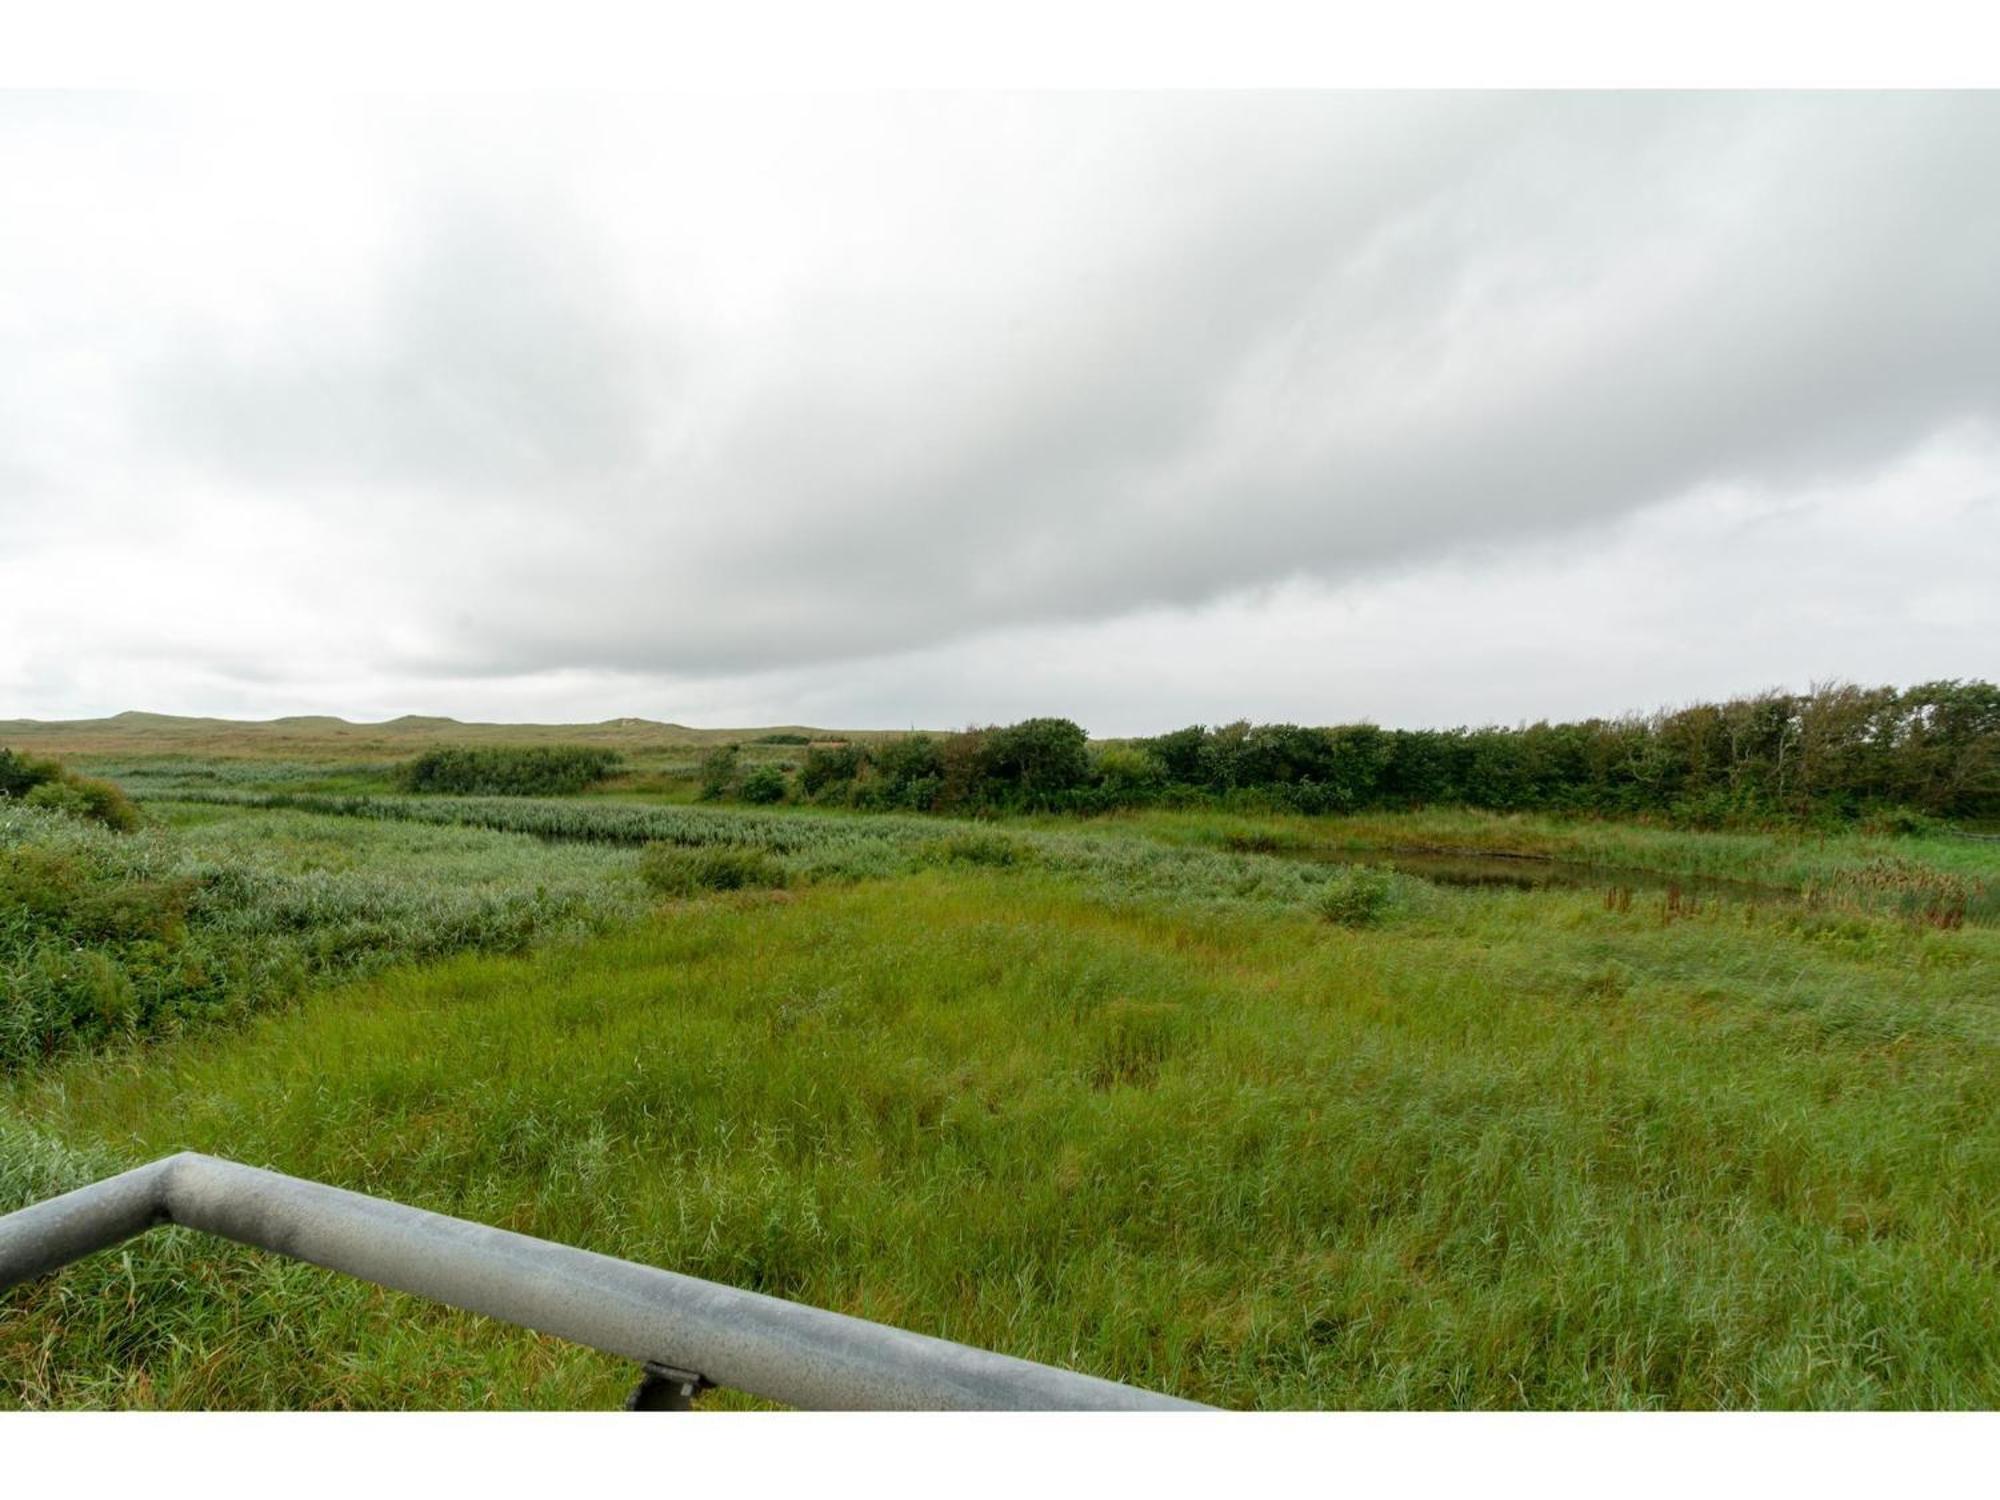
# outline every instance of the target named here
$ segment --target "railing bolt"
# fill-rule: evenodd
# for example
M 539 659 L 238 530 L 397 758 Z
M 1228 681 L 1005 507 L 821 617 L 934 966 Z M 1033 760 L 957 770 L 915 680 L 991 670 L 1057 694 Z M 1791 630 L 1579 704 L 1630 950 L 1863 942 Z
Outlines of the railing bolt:
M 667 1366 L 648 1363 L 643 1366 L 643 1376 L 628 1398 L 625 1409 L 629 1411 L 688 1411 L 692 1409 L 695 1397 L 711 1385 L 700 1374 Z

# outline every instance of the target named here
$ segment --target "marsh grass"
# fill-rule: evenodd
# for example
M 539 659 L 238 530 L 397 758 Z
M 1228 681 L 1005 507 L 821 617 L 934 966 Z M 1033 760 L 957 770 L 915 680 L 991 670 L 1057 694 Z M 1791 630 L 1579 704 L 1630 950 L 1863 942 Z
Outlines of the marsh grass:
M 1977 908 L 1983 916 L 1991 913 L 1991 892 L 1981 888 L 1983 883 L 1961 874 L 1933 869 L 1901 855 L 1879 855 L 1858 868 L 1848 869 L 1806 887 L 1807 900 L 1814 905 L 1832 907 L 1867 906 L 1892 910 L 1917 923 L 1948 931 L 1963 927 L 1969 912 Z
M 350 823 L 283 813 L 250 815 L 156 805 L 162 826 L 127 836 L 30 807 L 0 809 L 0 1072 L 67 1049 L 240 1021 L 257 1010 L 293 1004 L 311 984 L 461 951 L 516 951 L 553 934 L 597 927 L 645 904 L 629 852 L 585 847 L 553 849 L 498 833 Z
M 1388 872 L 1367 866 L 1350 866 L 1331 876 L 1317 897 L 1315 908 L 1328 921 L 1354 928 L 1373 926 L 1381 922 L 1392 906 L 1396 882 Z
M 82 955 L 108 987 L 75 1011 L 101 1020 L 0 1082 L 0 1211 L 176 1149 L 194 1148 L 1012 1353 L 1238 1406 L 1991 1406 L 1999 1402 L 2000 932 L 1980 917 L 1997 846 L 1855 836 L 1815 844 L 1440 814 L 1381 819 L 953 820 L 576 800 L 331 797 L 215 787 L 195 799 L 148 798 L 149 828 L 126 838 L 25 809 L 0 818 L 0 860 L 18 885 L 0 932 L 11 1015 L 41 954 Z M 167 1230 L 0 1297 L 0 1404 L 31 1406 L 613 1407 L 632 1378 L 618 1362 L 279 1259 Z M 1300 854 L 1429 839 L 1686 872 L 1819 881 L 1806 900 L 1776 907 L 1671 891 L 1453 890 L 1377 869 L 1335 876 L 1369 921 L 1325 920 L 1329 868 Z M 193 1007 L 136 1025 L 101 969 L 158 949 L 226 977 L 214 1017 Z M 1956 882 L 1968 893 L 1962 922 L 1925 916 Z
M 689 849 L 669 844 L 653 844 L 641 851 L 639 869 L 641 877 L 652 890 L 671 897 L 689 897 L 701 892 L 783 888 L 790 880 L 785 866 L 761 851 L 726 848 Z
M 1332 817 L 1145 811 L 1094 819 L 1079 826 L 1112 830 L 1175 846 L 1322 858 L 1393 851 L 1495 855 L 1691 877 L 1801 892 L 1815 891 L 1823 902 L 1904 911 L 1907 891 L 1928 880 L 1949 881 L 1948 890 L 1964 901 L 1968 920 L 2000 920 L 2000 844 L 1939 833 L 1903 835 L 1857 829 L 1840 832 L 1795 829 L 1753 833 L 1694 831 L 1599 818 L 1496 813 L 1465 809 L 1439 809 L 1408 813 L 1371 813 Z M 1059 820 L 1042 818 L 1032 826 L 1059 827 Z
M 1327 926 L 1306 910 L 1210 906 L 1200 920 L 1047 872 L 944 863 L 896 881 L 819 885 L 779 905 L 718 900 L 520 957 L 463 956 L 379 975 L 232 1034 L 47 1068 L 14 1084 L 0 1186 L 16 1199 L 181 1147 L 211 1151 L 575 1244 L 1231 1406 L 1992 1406 L 2000 1394 L 1991 1323 L 2000 1229 L 1993 934 L 1823 913 L 1615 912 L 1592 893 L 1433 893 L 1427 909 L 1373 930 Z M 631 1373 L 596 1356 L 221 1245 L 181 1237 L 98 1258 L 0 1300 L 0 1398 L 27 1405 L 616 1405 Z
M 461 951 L 519 951 L 554 934 L 599 928 L 640 911 L 645 890 L 681 899 L 705 891 L 896 878 L 942 863 L 1004 869 L 1033 865 L 1119 899 L 1183 907 L 1247 904 L 1281 909 L 1306 905 L 1320 877 L 1298 864 L 1086 835 L 1013 834 L 971 824 L 940 838 L 938 821 L 609 806 L 537 799 L 364 798 L 223 793 L 147 803 L 158 827 L 132 839 L 23 807 L 0 815 L 0 1069 L 69 1049 L 241 1020 L 258 1009 L 295 1004 L 314 984 Z M 1405 905 L 1420 898 L 1421 883 L 1407 881 Z

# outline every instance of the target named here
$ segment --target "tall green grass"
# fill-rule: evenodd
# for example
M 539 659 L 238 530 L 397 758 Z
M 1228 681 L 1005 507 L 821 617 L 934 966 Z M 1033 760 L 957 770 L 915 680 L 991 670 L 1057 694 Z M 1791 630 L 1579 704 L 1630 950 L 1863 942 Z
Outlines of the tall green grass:
M 1925 838 L 1755 838 L 1456 813 L 1295 820 L 1166 814 L 995 822 L 550 800 L 251 794 L 225 787 L 147 802 L 149 827 L 129 836 L 19 806 L 0 812 L 0 1039 L 0 1211 L 180 1147 L 212 1151 L 633 1258 L 1232 1406 L 1991 1406 L 2000 1396 L 2000 989 L 2000 929 L 1927 919 L 1939 892 L 1990 889 L 1994 846 Z M 173 1230 L 0 1298 L 0 1403 L 29 1406 L 612 1406 L 632 1374 L 606 1358 Z M 1685 899 L 1682 892 L 1450 891 L 1401 875 L 1328 869 L 1323 856 L 1408 842 L 1785 882 L 1812 898 L 1780 907 Z
M 1121 814 L 1083 824 L 1084 828 L 1113 830 L 1177 846 L 1327 858 L 1392 850 L 1500 855 L 1568 862 L 1607 870 L 1632 869 L 1820 894 L 1825 900 L 1902 911 L 1905 892 L 1950 889 L 1966 900 L 1969 915 L 1989 921 L 2000 916 L 2000 844 L 1942 834 L 1918 835 L 1784 829 L 1756 833 L 1682 830 L 1599 818 L 1437 809 L 1412 813 L 1377 812 L 1334 817 L 1153 810 Z M 1066 819 L 1032 819 L 1037 828 L 1072 826 Z
M 1995 882 L 1911 857 L 1972 850 L 1991 867 L 1987 845 L 1849 837 L 1796 848 L 1781 841 L 1454 816 L 1363 820 L 1330 827 L 1315 819 L 1192 821 L 1164 813 L 1100 824 L 974 824 L 919 817 L 872 817 L 509 798 L 409 798 L 213 791 L 149 803 L 164 826 L 128 839 L 22 807 L 0 817 L 0 1068 L 73 1045 L 168 1032 L 292 1001 L 313 981 L 462 950 L 517 950 L 551 933 L 616 920 L 644 904 L 631 849 L 648 850 L 657 890 L 684 895 L 716 884 L 697 858 L 766 862 L 753 884 L 896 878 L 953 862 L 1037 870 L 1116 901 L 1184 910 L 1233 905 L 1325 913 L 1349 923 L 1423 910 L 1433 895 L 1420 879 L 1368 875 L 1369 892 L 1314 860 L 1356 846 L 1448 837 L 1467 845 L 1697 866 L 1700 873 L 1754 869 L 1803 879 L 1810 905 L 1833 913 L 1887 911 L 1939 927 L 1992 919 Z
M 1080 882 L 1112 898 L 1178 905 L 1245 904 L 1281 909 L 1306 909 L 1318 901 L 1329 875 L 1323 868 L 1253 852 L 1221 851 L 1066 825 L 1040 829 L 912 816 L 832 814 L 806 810 L 753 812 L 738 808 L 666 807 L 549 799 L 327 797 L 314 795 L 217 793 L 189 800 L 189 805 L 310 812 L 334 818 L 522 833 L 550 843 L 748 851 L 771 855 L 792 880 L 823 881 L 894 878 L 949 862 L 1027 867 Z M 1391 876 L 1406 905 L 1421 905 L 1426 887 L 1420 880 Z
M 1082 822 L 1064 815 L 979 822 L 904 815 L 652 805 L 564 799 L 418 798 L 216 791 L 179 793 L 180 798 L 243 807 L 293 809 L 347 817 L 505 830 L 554 841 L 760 848 L 791 858 L 800 869 L 827 876 L 904 873 L 927 852 L 955 839 L 1007 836 L 1024 853 L 1064 868 L 1094 867 L 1154 886 L 1168 863 L 1195 855 L 1321 857 L 1407 848 L 1508 854 L 1758 884 L 1814 895 L 1824 904 L 1921 913 L 1941 899 L 1976 921 L 2000 918 L 2000 844 L 1941 836 L 1915 837 L 1854 832 L 1753 834 L 1686 831 L 1586 819 L 1457 810 L 1334 818 L 1157 811 L 1126 813 Z M 1248 876 L 1239 864 L 1238 878 L 1318 882 L 1325 874 Z M 1221 866 L 1209 867 L 1209 886 L 1226 884 Z
M 393 790 L 398 765 L 382 762 L 296 761 L 265 758 L 198 758 L 187 756 L 151 756 L 134 758 L 100 757 L 86 762 L 94 773 L 113 781 L 141 800 L 164 798 L 187 792 L 203 793 L 221 790 L 293 791 L 352 794 Z
M 893 880 L 709 896 L 602 936 L 388 972 L 227 1036 L 182 1039 L 134 1061 L 77 1059 L 18 1080 L 7 1097 L 0 1188 L 15 1199 L 181 1147 L 212 1151 L 491 1223 L 1231 1406 L 1989 1407 L 2000 1400 L 2000 1071 L 1996 933 L 1842 915 L 1607 906 L 1593 893 L 1428 893 L 1424 907 L 1360 930 L 1277 904 L 1153 902 L 987 849 Z M 0 1398 L 21 1405 L 614 1405 L 633 1373 L 599 1357 L 222 1245 L 147 1240 L 0 1299 Z
M 461 951 L 518 951 L 553 934 L 600 927 L 639 912 L 653 896 L 685 897 L 706 889 L 898 877 L 950 862 L 1033 866 L 1125 900 L 1303 908 L 1317 898 L 1324 874 L 1280 861 L 1169 848 L 1132 840 L 943 829 L 933 820 L 755 816 L 736 811 L 643 808 L 511 799 L 370 799 L 212 794 L 204 800 L 150 802 L 160 826 L 131 839 L 22 807 L 0 816 L 0 1069 L 72 1048 L 238 1021 L 258 1009 L 294 1003 L 313 983 Z M 1422 887 L 1405 881 L 1407 901 L 1420 903 Z

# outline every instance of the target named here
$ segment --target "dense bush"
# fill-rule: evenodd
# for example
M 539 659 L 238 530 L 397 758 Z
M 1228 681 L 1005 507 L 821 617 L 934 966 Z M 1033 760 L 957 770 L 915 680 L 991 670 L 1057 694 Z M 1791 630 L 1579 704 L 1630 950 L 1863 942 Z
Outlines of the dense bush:
M 577 793 L 608 778 L 622 763 L 617 751 L 591 746 L 544 746 L 536 747 L 437 747 L 399 768 L 398 783 L 411 792 L 465 795 L 547 796 Z
M 31 806 L 93 821 L 120 832 L 131 832 L 140 825 L 137 809 L 123 791 L 111 782 L 77 775 L 53 759 L 24 757 L 10 750 L 0 748 L 0 797 L 16 798 Z
M 768 805 L 783 801 L 787 791 L 787 782 L 784 772 L 777 767 L 766 765 L 752 770 L 744 777 L 741 788 L 742 800 L 755 805 Z
M 888 742 L 874 749 L 869 757 L 875 775 L 862 798 L 866 804 L 921 811 L 934 808 L 944 784 L 945 763 L 938 740 L 927 734 L 912 734 Z
M 731 795 L 739 786 L 740 750 L 735 743 L 716 746 L 704 755 L 699 767 L 699 794 L 703 800 L 717 800 Z
M 807 797 L 816 799 L 834 790 L 846 790 L 862 771 L 863 754 L 859 747 L 850 743 L 830 746 L 815 746 L 808 749 L 800 775 L 800 788 Z
M 0 748 L 0 796 L 20 798 L 59 772 L 59 766 L 52 761 L 21 756 L 10 749 Z
M 1120 803 L 1136 803 L 1151 800 L 1166 784 L 1169 775 L 1162 760 L 1142 750 L 1120 745 L 1112 745 L 1101 749 L 1094 755 L 1091 780 Z
M 985 732 L 978 766 L 988 801 L 1021 806 L 1041 806 L 1089 784 L 1092 768 L 1085 731 L 1071 720 L 1045 717 L 1031 719 Z

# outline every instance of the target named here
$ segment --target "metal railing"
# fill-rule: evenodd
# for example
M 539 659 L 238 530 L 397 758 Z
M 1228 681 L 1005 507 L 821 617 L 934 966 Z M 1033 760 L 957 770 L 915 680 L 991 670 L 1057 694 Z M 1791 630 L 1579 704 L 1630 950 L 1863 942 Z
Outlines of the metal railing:
M 587 1346 L 640 1363 L 645 1374 L 628 1405 L 634 1409 L 684 1409 L 703 1387 L 727 1387 L 797 1407 L 818 1409 L 999 1410 L 1197 1409 L 1176 1398 L 199 1154 L 184 1152 L 0 1217 L 0 1291 L 165 1223 L 186 1226 Z

